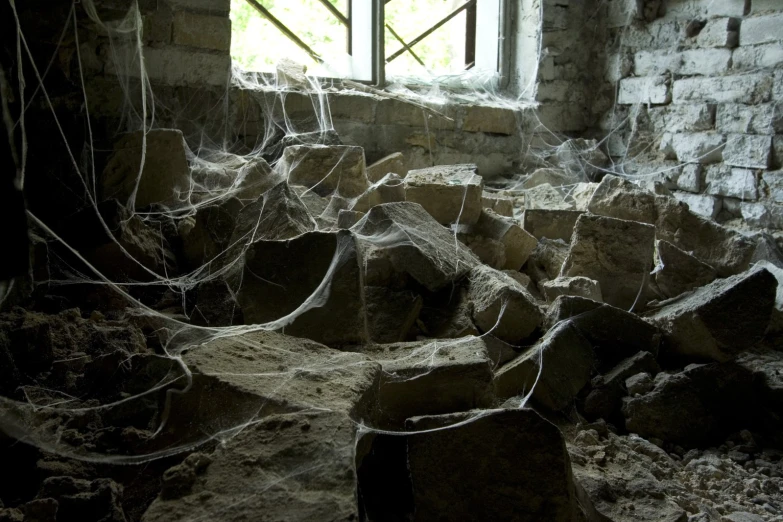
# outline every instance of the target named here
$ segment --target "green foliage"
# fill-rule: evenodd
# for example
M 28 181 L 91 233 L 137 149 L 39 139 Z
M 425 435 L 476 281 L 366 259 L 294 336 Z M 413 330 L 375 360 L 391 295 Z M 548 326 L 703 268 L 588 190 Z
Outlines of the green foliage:
M 317 63 L 284 35 L 245 0 L 231 0 L 232 37 L 231 57 L 243 68 L 250 71 L 272 71 L 279 58 L 286 57 L 307 65 L 311 71 L 317 71 Z M 347 28 L 317 0 L 260 0 L 258 1 L 328 62 L 337 63 L 346 56 Z M 407 52 L 387 65 L 387 75 L 425 76 L 460 72 L 464 67 L 465 17 L 464 12 L 412 48 L 425 65 L 425 69 Z M 393 0 L 386 4 L 386 21 L 407 43 L 418 36 L 461 4 L 463 0 Z M 387 29 L 385 36 L 386 54 L 390 55 L 403 47 Z M 347 15 L 347 0 L 329 0 L 341 12 Z

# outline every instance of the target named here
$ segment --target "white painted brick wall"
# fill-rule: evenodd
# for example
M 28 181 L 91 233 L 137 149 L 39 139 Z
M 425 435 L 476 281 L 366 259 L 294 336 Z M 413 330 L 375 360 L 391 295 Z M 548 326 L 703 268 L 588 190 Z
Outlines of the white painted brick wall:
M 735 75 L 722 77 L 706 78 L 688 78 L 675 81 L 673 85 L 673 103 L 689 103 L 696 102 L 719 103 L 742 103 L 753 104 L 768 101 L 770 97 L 772 86 L 772 75 L 759 73 L 757 74 Z
M 726 145 L 723 151 L 723 161 L 728 165 L 739 167 L 754 168 L 763 168 L 765 169 L 769 167 L 772 144 L 772 140 L 771 136 L 762 136 L 743 134 L 735 134 L 728 136 L 726 141 Z
M 778 43 L 740 47 L 734 50 L 733 59 L 733 68 L 740 70 L 750 69 L 771 68 L 776 67 L 783 64 L 783 44 Z
M 618 104 L 665 104 L 671 102 L 671 93 L 665 76 L 650 76 L 652 77 L 631 78 L 621 79 L 618 97 Z
M 742 21 L 740 32 L 740 45 L 749 45 L 774 42 L 783 41 L 783 13 L 772 14 L 749 18 Z

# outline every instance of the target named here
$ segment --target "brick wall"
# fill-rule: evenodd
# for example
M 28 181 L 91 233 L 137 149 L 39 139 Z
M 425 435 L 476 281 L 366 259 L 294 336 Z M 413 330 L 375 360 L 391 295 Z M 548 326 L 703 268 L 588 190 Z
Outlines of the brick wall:
M 605 79 L 616 94 L 616 104 L 605 111 L 599 125 L 604 131 L 614 130 L 607 140 L 607 148 L 619 167 L 629 174 L 659 173 L 653 179 L 665 182 L 677 197 L 689 203 L 694 210 L 721 221 L 744 219 L 750 226 L 783 229 L 783 187 L 783 123 L 779 105 L 783 100 L 783 3 L 771 0 L 611 0 L 608 16 Z

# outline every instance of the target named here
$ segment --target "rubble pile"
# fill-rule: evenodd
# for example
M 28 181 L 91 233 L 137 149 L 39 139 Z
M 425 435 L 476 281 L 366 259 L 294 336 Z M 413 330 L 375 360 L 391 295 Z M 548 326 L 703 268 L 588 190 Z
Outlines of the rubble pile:
M 783 266 L 778 237 L 727 228 L 691 210 L 667 191 L 601 173 L 606 159 L 577 139 L 558 148 L 560 165 L 502 179 L 484 180 L 475 165 L 450 165 L 407 171 L 399 155 L 366 167 L 362 148 L 344 145 L 292 144 L 272 166 L 256 157 L 219 173 L 186 162 L 184 142 L 175 130 L 147 134 L 148 151 L 140 184 L 134 181 L 141 166 L 129 157 L 140 137 L 126 136 L 109 159 L 99 207 L 63 220 L 63 235 L 93 266 L 111 276 L 116 288 L 72 278 L 82 268 L 73 253 L 51 242 L 34 249 L 35 273 L 46 273 L 27 306 L 0 315 L 0 456 L 9 466 L 29 470 L 21 480 L 0 477 L 0 521 L 369 520 L 672 521 L 783 521 L 783 346 L 780 342 Z M 143 208 L 172 207 L 187 199 L 191 212 L 168 212 L 166 220 L 144 219 Z

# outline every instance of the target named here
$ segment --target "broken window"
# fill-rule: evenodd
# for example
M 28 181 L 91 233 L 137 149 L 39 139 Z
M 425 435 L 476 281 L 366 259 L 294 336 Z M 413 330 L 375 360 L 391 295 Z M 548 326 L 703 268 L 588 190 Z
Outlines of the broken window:
M 232 0 L 232 57 L 245 70 L 257 72 L 272 72 L 280 58 L 289 58 L 306 65 L 309 73 L 319 76 L 347 78 L 380 84 L 384 83 L 386 77 L 397 79 L 412 79 L 429 81 L 441 77 L 468 74 L 484 76 L 498 76 L 501 55 L 503 0 L 286 0 Z

